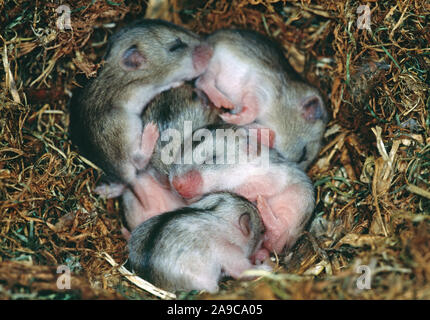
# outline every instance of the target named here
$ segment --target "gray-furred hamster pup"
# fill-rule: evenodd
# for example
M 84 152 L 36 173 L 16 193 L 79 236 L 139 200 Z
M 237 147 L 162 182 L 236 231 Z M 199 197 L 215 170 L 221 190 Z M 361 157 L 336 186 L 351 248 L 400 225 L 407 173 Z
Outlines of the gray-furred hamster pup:
M 253 124 L 257 127 L 263 127 L 271 129 L 274 134 L 272 145 L 288 160 L 299 163 L 302 168 L 306 168 L 315 158 L 320 150 L 322 137 L 327 123 L 327 113 L 322 99 L 317 89 L 300 80 L 285 58 L 280 47 L 265 36 L 250 30 L 218 30 L 206 38 L 207 43 L 213 48 L 213 54 L 206 71 L 197 79 L 196 86 L 205 92 L 209 98 L 216 106 L 231 109 L 232 113 L 226 112 L 221 115 L 224 121 L 238 125 Z
M 162 132 L 161 137 L 157 142 L 152 156 L 146 172 L 140 174 L 138 178 L 148 194 L 147 206 L 143 207 L 131 190 L 125 190 L 122 197 L 124 208 L 124 214 L 128 229 L 132 230 L 139 224 L 155 215 L 176 209 L 185 205 L 184 200 L 171 190 L 168 178 L 173 163 L 169 163 L 163 160 L 162 149 L 167 150 L 175 154 L 181 149 L 186 134 L 191 134 L 192 132 L 187 133 L 185 127 L 187 120 L 194 130 L 209 124 L 221 123 L 218 109 L 209 106 L 204 93 L 200 93 L 189 84 L 185 84 L 180 87 L 166 91 L 155 97 L 143 112 L 142 118 L 143 123 L 155 123 L 159 132 Z M 174 140 L 163 141 L 163 133 L 168 130 L 175 130 L 176 133 L 182 136 L 178 139 Z
M 221 192 L 207 195 L 192 205 L 156 216 L 139 225 L 132 233 L 129 243 L 129 260 L 133 269 L 136 273 L 157 286 L 170 291 L 187 290 L 205 290 L 212 293 L 218 291 L 218 282 L 223 275 L 228 275 L 234 278 L 241 278 L 243 272 L 249 269 L 258 269 L 271 270 L 269 266 L 265 264 L 256 266 L 251 263 L 250 258 L 261 246 L 264 228 L 258 212 L 255 206 L 245 199 L 235 194 Z
M 83 88 L 82 93 L 75 95 L 71 105 L 71 124 L 72 138 L 86 157 L 102 168 L 109 177 L 131 188 L 144 206 L 146 200 L 144 191 L 137 178 L 137 173 L 146 167 L 159 134 L 154 123 L 142 123 L 141 114 L 148 103 L 159 93 L 182 84 L 184 80 L 193 79 L 202 73 L 211 55 L 211 49 L 201 43 L 197 35 L 176 25 L 160 20 L 144 19 L 124 28 L 110 38 L 105 63 L 99 75 Z M 100 189 L 100 193 L 106 192 Z
M 186 164 L 184 160 L 186 153 L 178 155 L 181 159 L 171 168 L 169 178 L 172 186 L 183 198 L 194 201 L 205 194 L 220 191 L 227 191 L 236 193 L 251 201 L 256 203 L 266 228 L 264 243 L 265 248 L 273 252 L 281 253 L 284 248 L 290 248 L 295 242 L 312 214 L 315 205 L 314 188 L 310 179 L 303 170 L 295 163 L 287 160 L 275 149 L 266 148 L 264 152 L 258 153 L 258 138 L 253 143 L 251 129 L 258 130 L 244 126 L 240 127 L 230 124 L 215 124 L 200 128 L 196 133 L 200 130 L 204 139 L 193 141 L 192 149 L 195 154 L 203 156 L 192 159 L 194 163 Z

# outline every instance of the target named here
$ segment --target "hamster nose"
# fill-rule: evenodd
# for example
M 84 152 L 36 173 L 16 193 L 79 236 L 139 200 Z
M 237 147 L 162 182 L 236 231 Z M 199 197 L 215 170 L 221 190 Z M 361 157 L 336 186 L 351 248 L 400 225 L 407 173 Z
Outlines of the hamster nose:
M 181 176 L 177 176 L 173 177 L 172 181 L 172 185 L 175 189 L 183 198 L 188 199 L 195 197 L 201 194 L 201 190 L 203 186 L 203 180 L 200 174 L 197 170 L 191 170 Z
M 202 73 L 206 68 L 213 54 L 213 49 L 207 44 L 203 43 L 195 47 L 192 54 L 193 58 L 193 66 L 197 72 Z

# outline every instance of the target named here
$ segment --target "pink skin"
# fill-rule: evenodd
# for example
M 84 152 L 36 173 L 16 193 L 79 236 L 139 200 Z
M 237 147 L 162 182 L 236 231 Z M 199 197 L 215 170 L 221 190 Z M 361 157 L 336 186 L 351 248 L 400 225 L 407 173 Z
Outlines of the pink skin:
M 155 148 L 156 143 L 159 137 L 159 133 L 158 128 L 154 123 L 148 123 L 145 127 L 142 134 L 140 145 L 140 149 L 133 156 L 133 162 L 136 168 L 140 169 L 144 169 L 147 165 L 150 159 Z M 95 192 L 100 195 L 106 198 L 113 198 L 118 196 L 122 194 L 125 189 L 125 185 L 120 183 L 113 183 L 109 184 L 103 184 L 95 188 Z M 144 207 L 148 201 L 145 191 L 138 178 L 136 178 L 131 185 L 132 185 L 132 190 L 135 195 Z
M 137 198 L 143 208 L 147 208 L 149 200 L 148 199 L 145 190 L 144 186 L 141 183 L 137 177 L 135 180 L 136 181 L 132 183 L 131 188 L 131 189 L 133 193 Z
M 272 252 L 281 253 L 285 247 L 290 248 L 294 244 L 298 237 L 298 230 L 301 230 L 300 226 L 306 213 L 306 209 L 304 205 L 309 199 L 305 196 L 306 192 L 302 186 L 298 185 L 287 186 L 284 190 L 273 195 L 269 193 L 264 194 L 263 190 L 273 184 L 262 181 L 258 181 L 261 183 L 253 183 L 244 184 L 237 192 L 251 201 L 256 201 L 261 217 L 266 228 L 264 246 L 268 251 Z M 255 257 L 256 261 L 264 261 L 268 254 L 263 250 L 256 251 Z
M 150 159 L 155 148 L 157 141 L 159 137 L 159 132 L 158 128 L 155 124 L 151 122 L 146 125 L 143 131 L 142 136 L 141 144 L 140 148 L 141 152 L 145 155 L 146 161 L 144 167 L 146 166 Z
M 172 185 L 177 192 L 185 199 L 194 199 L 202 194 L 202 190 L 204 181 L 199 171 L 197 170 L 191 170 L 180 176 L 175 176 L 172 180 Z M 250 177 L 249 184 L 243 184 L 244 191 L 237 189 L 236 192 L 240 194 L 246 194 L 251 198 L 251 190 L 247 189 L 253 189 L 252 201 L 256 200 L 257 195 L 260 190 L 268 190 L 272 189 L 265 186 L 272 184 L 272 180 L 267 181 L 267 178 L 259 176 L 257 177 Z M 274 143 L 275 135 L 274 131 L 269 129 L 269 136 L 265 136 L 266 131 L 257 130 L 257 144 L 262 143 L 272 148 Z M 257 124 L 249 125 L 249 129 L 268 129 Z M 249 146 L 250 150 L 252 147 L 250 144 Z
M 198 79 L 196 83 L 196 87 L 205 92 L 211 102 L 218 108 L 234 109 L 234 105 L 232 101 L 219 90 L 217 88 L 215 84 L 215 78 L 209 70 Z
M 200 195 L 201 195 L 200 189 L 202 188 L 203 180 L 200 174 L 197 170 L 191 170 L 182 176 L 178 176 L 174 177 L 172 181 L 172 185 L 178 193 L 181 196 L 186 199 L 191 199 Z
M 206 68 L 213 54 L 213 49 L 209 46 L 206 44 L 201 44 L 194 49 L 193 54 L 193 66 L 197 73 L 203 73 Z
M 148 123 L 145 127 L 142 134 L 139 152 L 139 154 L 134 156 L 134 160 L 136 168 L 142 169 L 146 167 L 151 157 L 156 145 L 159 135 L 158 127 L 153 123 Z M 132 188 L 133 192 L 140 202 L 145 209 L 149 201 L 144 188 L 141 183 L 140 179 L 136 178 L 132 184 Z
M 196 81 L 196 87 L 205 92 L 209 99 L 213 102 L 216 107 L 221 108 L 221 107 L 233 110 L 242 107 L 239 113 L 233 114 L 226 112 L 220 116 L 225 122 L 240 125 L 245 125 L 254 122 L 259 115 L 261 110 L 258 98 L 253 92 L 255 88 L 249 88 L 249 91 L 242 87 L 237 88 L 237 84 L 225 83 L 230 81 L 228 78 L 224 80 L 224 76 L 222 66 L 216 63 L 209 65 L 209 69 Z M 220 80 L 224 86 L 226 85 L 231 87 L 228 93 L 222 91 L 216 83 Z
M 240 195 L 252 202 L 255 202 L 257 199 L 257 197 L 262 195 L 266 197 L 270 197 L 275 195 L 279 190 L 279 183 L 270 177 L 264 176 L 252 176 L 245 180 L 247 181 L 235 189 L 235 192 Z
M 172 180 L 172 185 L 175 189 L 183 198 L 196 200 L 199 197 L 206 193 L 213 191 L 220 191 L 215 185 L 211 186 L 209 181 L 205 181 L 198 170 L 191 170 L 180 176 L 175 176 Z M 272 178 L 262 175 L 247 176 L 246 181 L 240 185 L 230 190 L 246 198 L 250 201 L 256 201 L 258 195 L 262 195 L 267 197 L 275 195 L 279 189 L 277 189 L 278 183 Z M 207 190 L 203 190 L 203 185 L 205 185 Z M 231 188 L 226 188 L 225 190 Z
M 131 233 L 130 232 L 127 228 L 123 227 L 121 229 L 121 233 L 125 240 L 128 241 L 129 241 L 130 237 L 131 237 Z
M 259 264 L 263 264 L 266 260 L 270 258 L 270 252 L 265 248 L 261 248 L 257 250 L 251 258 L 251 260 L 254 264 L 258 265 Z
M 247 280 L 249 278 L 244 276 L 243 277 L 243 273 L 247 270 L 254 269 L 258 269 L 259 266 L 253 265 L 250 260 L 244 254 L 241 248 L 230 245 L 228 250 L 224 250 L 222 261 L 224 261 L 223 268 L 225 273 L 236 279 L 240 279 Z
M 305 186 L 297 185 L 288 185 L 282 188 L 275 177 L 263 176 L 259 176 L 250 176 L 240 185 L 230 190 L 248 199 L 249 201 L 256 202 L 266 229 L 264 247 L 256 252 L 252 258 L 256 261 L 265 261 L 268 257 L 268 251 L 273 252 L 281 253 L 285 246 L 289 248 L 294 244 L 297 239 L 302 223 L 309 211 L 309 191 Z M 192 170 L 181 176 L 174 178 L 172 184 L 179 194 L 187 199 L 196 199 L 204 193 L 216 190 L 202 190 L 202 186 L 206 184 L 206 189 L 209 182 L 203 180 L 202 175 L 196 170 Z
M 220 116 L 225 122 L 234 124 L 239 125 L 244 125 L 249 124 L 255 121 L 260 113 L 260 109 L 258 105 L 259 104 L 258 99 L 256 96 L 250 93 L 246 93 L 242 98 L 242 104 L 243 106 L 240 112 L 235 114 L 228 113 L 224 113 Z
M 169 189 L 161 184 L 153 177 L 149 174 L 144 173 L 138 177 L 140 184 L 148 195 L 149 195 L 147 204 L 145 208 L 142 207 L 139 201 L 134 201 L 132 210 L 126 214 L 127 223 L 131 231 L 140 224 L 150 218 L 159 214 L 177 209 L 181 207 L 185 206 L 185 202 Z
M 255 255 L 260 259 L 262 256 L 261 241 L 257 247 L 257 253 L 253 254 L 250 258 L 246 256 L 244 249 L 249 241 L 250 241 L 252 236 L 250 230 L 249 220 L 243 219 L 245 220 L 240 219 L 238 230 L 241 234 L 240 241 L 235 244 L 226 242 L 224 248 L 217 253 L 221 255 L 221 261 L 223 261 L 222 267 L 224 272 L 236 279 L 252 280 L 255 277 L 245 276 L 243 275 L 244 271 L 252 269 L 271 270 L 269 265 L 262 263 L 256 266 L 253 262 L 258 259 L 254 259 Z
M 126 188 L 124 184 L 120 183 L 111 183 L 107 184 L 101 184 L 94 189 L 94 192 L 99 195 L 105 198 L 109 199 L 114 198 L 119 196 L 124 193 L 125 188 Z
M 258 208 L 266 229 L 264 247 L 273 252 L 281 253 L 284 247 L 291 248 L 297 239 L 306 215 L 306 206 L 304 206 L 304 201 L 308 201 L 303 194 L 306 192 L 300 185 L 293 185 L 288 187 L 282 192 L 274 196 L 267 199 L 261 196 L 257 196 L 257 208 Z

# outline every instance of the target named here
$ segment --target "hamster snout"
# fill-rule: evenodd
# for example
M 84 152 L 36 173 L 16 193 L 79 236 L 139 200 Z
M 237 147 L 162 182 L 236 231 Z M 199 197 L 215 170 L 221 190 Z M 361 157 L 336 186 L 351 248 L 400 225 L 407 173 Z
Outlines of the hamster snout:
M 207 44 L 203 43 L 195 47 L 192 54 L 193 58 L 193 66 L 196 72 L 200 74 L 201 73 L 203 73 L 207 66 L 213 54 L 213 50 L 212 47 Z

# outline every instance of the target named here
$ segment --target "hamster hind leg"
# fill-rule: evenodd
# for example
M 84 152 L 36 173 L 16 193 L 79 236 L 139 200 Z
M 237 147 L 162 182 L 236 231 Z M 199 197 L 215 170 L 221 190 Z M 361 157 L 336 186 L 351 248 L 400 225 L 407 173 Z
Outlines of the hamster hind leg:
M 245 276 L 244 273 L 247 270 L 261 270 L 272 271 L 271 267 L 264 263 L 259 265 L 253 265 L 248 257 L 246 257 L 244 253 L 240 248 L 231 245 L 225 250 L 221 256 L 221 263 L 223 267 L 224 272 L 230 276 L 236 279 L 248 280 L 252 280 L 255 278 L 252 276 Z
M 306 222 L 309 218 L 312 212 L 313 206 L 313 198 L 308 196 L 307 192 L 303 192 L 303 188 L 293 185 L 288 187 L 282 192 L 269 198 L 257 197 L 257 207 L 259 210 L 266 229 L 264 246 L 271 251 L 281 253 L 284 247 L 290 248 L 296 241 Z
M 156 215 L 179 208 L 186 205 L 185 204 L 182 199 L 175 195 L 172 191 L 165 188 L 161 185 L 149 174 L 141 174 L 138 178 L 142 187 L 148 195 L 148 199 L 146 207 L 144 208 L 133 193 L 128 190 L 123 194 L 123 199 L 125 210 L 125 217 L 127 224 L 131 231 L 143 222 Z

